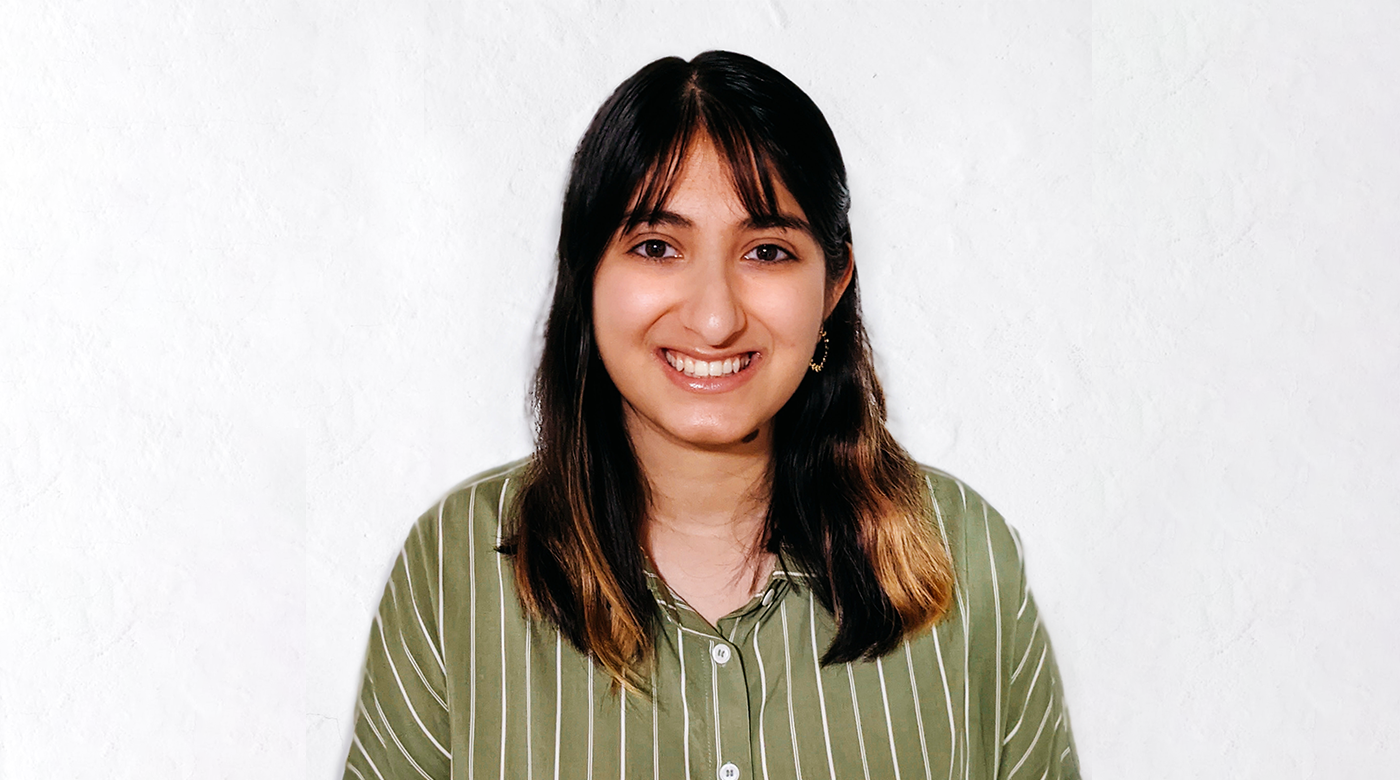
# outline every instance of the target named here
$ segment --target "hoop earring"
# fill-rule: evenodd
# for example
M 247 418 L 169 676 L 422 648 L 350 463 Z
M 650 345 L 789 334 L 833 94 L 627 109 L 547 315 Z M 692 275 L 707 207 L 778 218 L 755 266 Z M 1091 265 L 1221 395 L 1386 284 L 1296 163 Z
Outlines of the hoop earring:
M 823 369 L 828 359 L 830 350 L 829 339 L 824 327 L 822 327 L 819 334 L 821 353 L 821 358 L 819 363 L 814 360 L 809 361 L 809 368 L 815 373 L 820 373 Z

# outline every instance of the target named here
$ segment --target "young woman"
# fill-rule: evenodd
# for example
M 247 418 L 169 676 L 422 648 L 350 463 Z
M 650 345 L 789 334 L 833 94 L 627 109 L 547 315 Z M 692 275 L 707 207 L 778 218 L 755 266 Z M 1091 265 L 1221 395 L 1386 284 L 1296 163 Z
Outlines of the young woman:
M 890 435 L 860 316 L 844 168 L 834 137 L 816 105 L 783 75 L 744 55 L 710 51 L 689 62 L 670 57 L 648 65 L 621 85 L 596 114 L 575 155 L 563 209 L 556 286 L 535 387 L 539 434 L 533 456 L 467 480 L 421 517 L 402 550 L 373 625 L 346 777 L 367 778 L 1062 778 L 1079 774 L 1054 656 L 1024 578 L 1019 542 L 997 513 L 956 478 L 915 464 Z

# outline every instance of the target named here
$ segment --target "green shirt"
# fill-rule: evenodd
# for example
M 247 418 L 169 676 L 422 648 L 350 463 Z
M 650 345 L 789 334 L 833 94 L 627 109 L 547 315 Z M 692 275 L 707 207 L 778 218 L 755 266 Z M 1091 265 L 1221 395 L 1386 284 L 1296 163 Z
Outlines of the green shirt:
M 498 553 L 502 515 L 525 463 L 519 461 L 461 483 L 415 524 L 396 563 L 373 624 L 345 777 L 372 780 L 463 778 L 689 778 L 693 780 L 875 779 L 1078 778 L 1078 766 L 1054 654 L 1024 576 L 1019 538 L 979 496 L 947 473 L 924 469 L 940 531 L 953 556 L 957 581 L 955 606 L 939 623 L 878 660 L 820 667 L 817 660 L 834 636 L 834 621 L 804 586 L 801 572 L 777 570 L 749 603 L 712 626 L 651 577 L 661 609 L 651 699 L 612 691 L 607 675 L 548 626 L 526 620 L 517 599 L 509 560 Z

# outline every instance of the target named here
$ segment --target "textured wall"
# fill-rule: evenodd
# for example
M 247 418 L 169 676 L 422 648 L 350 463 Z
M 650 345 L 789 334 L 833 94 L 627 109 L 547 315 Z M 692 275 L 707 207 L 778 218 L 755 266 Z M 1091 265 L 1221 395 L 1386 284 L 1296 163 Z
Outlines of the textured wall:
M 690 4 L 680 9 L 581 0 L 523 9 L 501 2 L 112 3 L 7 3 L 0 26 L 0 703 L 0 778 L 331 777 L 343 760 L 371 612 L 407 526 L 449 485 L 528 449 L 524 392 L 541 322 L 567 159 L 588 118 L 613 85 L 654 56 L 722 47 L 753 53 L 789 74 L 825 108 L 849 159 L 860 279 L 898 436 L 920 458 L 968 479 L 1022 531 L 1038 596 L 1057 644 L 1086 773 L 1096 778 L 1384 776 L 1400 763 L 1395 566 L 1400 465 L 1400 219 L 1400 13 L 1392 2 L 830 4 L 819 13 L 793 3 Z

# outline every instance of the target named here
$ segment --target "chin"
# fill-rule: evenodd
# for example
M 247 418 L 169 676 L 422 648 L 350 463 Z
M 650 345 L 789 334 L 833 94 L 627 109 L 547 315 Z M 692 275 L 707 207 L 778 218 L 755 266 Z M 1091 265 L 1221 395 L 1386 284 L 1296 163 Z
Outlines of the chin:
M 676 430 L 673 435 L 681 441 L 697 447 L 719 449 L 750 444 L 757 439 L 757 426 L 728 426 L 721 428 L 708 427 Z

